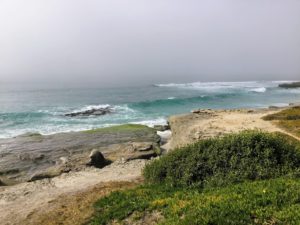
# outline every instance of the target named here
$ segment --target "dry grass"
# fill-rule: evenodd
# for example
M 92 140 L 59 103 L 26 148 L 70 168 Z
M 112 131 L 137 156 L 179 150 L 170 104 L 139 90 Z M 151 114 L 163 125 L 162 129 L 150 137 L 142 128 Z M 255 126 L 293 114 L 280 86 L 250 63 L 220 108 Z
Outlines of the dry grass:
M 300 119 L 298 120 L 285 120 L 279 121 L 277 122 L 278 126 L 282 128 L 287 131 L 292 133 L 299 137 L 300 137 Z
M 57 199 L 51 202 L 45 207 L 34 212 L 21 224 L 25 225 L 66 225 L 78 225 L 85 224 L 91 217 L 94 212 L 94 208 L 93 205 L 96 200 L 107 195 L 113 191 L 127 189 L 135 187 L 142 182 L 139 180 L 135 182 L 111 182 L 100 184 L 98 186 L 88 189 L 83 192 L 75 193 L 67 195 L 62 195 Z
M 277 113 L 268 115 L 262 118 L 265 120 L 275 121 L 274 122 L 274 123 L 286 131 L 291 133 L 299 137 L 300 137 L 300 107 L 298 106 L 299 107 L 294 107 L 287 109 L 281 111 Z

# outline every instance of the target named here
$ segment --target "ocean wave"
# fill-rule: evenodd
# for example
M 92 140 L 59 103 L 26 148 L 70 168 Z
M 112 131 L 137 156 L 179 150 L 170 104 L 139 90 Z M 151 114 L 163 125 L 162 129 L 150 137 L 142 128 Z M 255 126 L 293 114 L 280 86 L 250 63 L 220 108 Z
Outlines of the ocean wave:
M 110 108 L 114 108 L 111 105 L 107 104 L 102 104 L 98 105 L 87 105 L 79 109 L 71 111 L 73 112 L 71 113 L 75 113 L 82 112 L 92 110 L 98 110 Z
M 256 88 L 250 89 L 251 92 L 262 93 L 266 92 L 267 89 L 264 87 L 258 87 L 260 88 Z
M 134 124 L 138 124 L 145 125 L 150 127 L 154 127 L 156 125 L 167 125 L 167 121 L 166 118 L 161 118 L 163 117 L 155 119 L 149 120 L 145 120 L 134 122 L 131 123 Z
M 134 113 L 135 111 L 133 109 L 129 108 L 127 104 L 121 105 L 116 105 L 104 104 L 100 104 L 98 105 L 87 105 L 79 109 L 74 109 L 76 110 L 71 111 L 71 113 L 85 112 L 86 111 L 93 110 L 110 109 L 112 112 L 117 113 Z
M 186 89 L 197 90 L 211 93 L 212 92 L 223 92 L 228 91 L 230 92 L 238 90 L 243 91 L 249 91 L 262 93 L 264 92 L 269 88 L 274 88 L 278 86 L 278 84 L 284 82 L 284 81 L 265 82 L 253 81 L 249 81 L 245 82 L 204 82 L 182 83 L 175 83 L 161 84 L 157 84 L 153 85 L 156 87 L 163 88 L 173 88 Z

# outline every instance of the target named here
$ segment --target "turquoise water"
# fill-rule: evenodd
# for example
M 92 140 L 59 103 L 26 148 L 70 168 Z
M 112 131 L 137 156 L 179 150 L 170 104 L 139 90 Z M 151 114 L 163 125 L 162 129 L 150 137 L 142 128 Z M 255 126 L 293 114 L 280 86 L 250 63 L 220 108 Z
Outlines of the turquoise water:
M 188 112 L 194 109 L 201 108 L 210 108 L 214 109 L 223 108 L 239 108 L 243 107 L 252 108 L 262 108 L 271 105 L 283 106 L 293 102 L 300 102 L 300 89 L 287 89 L 277 88 L 279 81 L 265 82 L 257 82 L 227 82 L 172 84 L 160 84 L 141 87 L 121 88 L 103 88 L 45 89 L 18 87 L 2 87 L 0 91 L 0 138 L 12 137 L 29 132 L 38 132 L 42 134 L 51 134 L 61 132 L 77 131 L 126 123 L 139 123 L 148 125 L 161 124 L 166 123 L 166 118 L 170 115 Z M 100 108 L 108 106 L 112 106 L 114 113 L 103 116 L 76 117 L 70 118 L 63 115 L 66 113 L 81 111 L 93 108 Z

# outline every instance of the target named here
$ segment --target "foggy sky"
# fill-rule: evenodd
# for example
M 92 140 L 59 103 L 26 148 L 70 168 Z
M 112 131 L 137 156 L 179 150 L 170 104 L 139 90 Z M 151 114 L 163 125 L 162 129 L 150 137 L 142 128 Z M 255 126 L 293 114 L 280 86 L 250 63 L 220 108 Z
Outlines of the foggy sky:
M 293 80 L 300 79 L 300 0 L 129 0 L 0 0 L 0 83 L 14 82 L 74 85 L 116 86 L 134 84 L 146 84 L 168 82 L 255 80 Z

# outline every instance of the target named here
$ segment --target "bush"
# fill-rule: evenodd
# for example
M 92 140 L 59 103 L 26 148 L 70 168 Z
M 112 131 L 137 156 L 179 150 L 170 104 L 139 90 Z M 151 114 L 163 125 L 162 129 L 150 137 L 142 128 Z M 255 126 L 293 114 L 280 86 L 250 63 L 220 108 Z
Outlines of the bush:
M 257 131 L 245 131 L 238 134 L 234 134 L 228 135 L 222 138 L 217 138 L 206 140 L 181 148 L 175 150 L 169 154 L 164 156 L 159 159 L 154 161 L 146 166 L 143 173 L 146 181 L 149 183 L 165 183 L 172 186 L 195 186 L 199 187 L 208 186 L 219 186 L 249 180 L 258 180 L 262 179 L 275 178 L 286 174 L 297 173 L 300 165 L 300 154 L 299 145 L 279 134 L 274 134 Z

